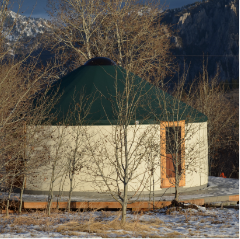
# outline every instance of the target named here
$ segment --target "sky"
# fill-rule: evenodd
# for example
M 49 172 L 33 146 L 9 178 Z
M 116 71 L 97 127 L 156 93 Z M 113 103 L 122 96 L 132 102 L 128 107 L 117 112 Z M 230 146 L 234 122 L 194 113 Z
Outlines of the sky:
M 47 5 L 47 1 L 49 0 L 21 0 L 22 3 L 21 6 L 19 13 L 22 15 L 35 17 L 38 18 L 44 18 L 48 19 L 49 18 L 47 12 L 46 13 Z M 174 8 L 178 8 L 191 3 L 197 2 L 197 0 L 162 0 L 163 4 L 169 6 L 170 9 Z M 20 0 L 10 0 L 10 9 L 15 12 L 17 12 L 19 8 L 19 4 L 18 3 Z

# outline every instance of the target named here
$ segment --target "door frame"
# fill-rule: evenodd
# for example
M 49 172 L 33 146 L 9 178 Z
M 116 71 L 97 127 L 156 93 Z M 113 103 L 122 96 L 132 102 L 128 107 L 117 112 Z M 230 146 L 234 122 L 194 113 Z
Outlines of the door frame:
M 161 186 L 159 187 L 164 188 L 175 187 L 175 177 L 171 178 L 168 178 L 166 174 L 166 127 L 176 127 L 180 126 L 181 128 L 181 168 L 182 172 L 179 184 L 180 187 L 185 186 L 185 120 L 181 120 L 183 121 L 170 122 L 166 121 L 161 122 L 160 125 L 160 163 L 161 173 L 160 171 L 161 179 Z

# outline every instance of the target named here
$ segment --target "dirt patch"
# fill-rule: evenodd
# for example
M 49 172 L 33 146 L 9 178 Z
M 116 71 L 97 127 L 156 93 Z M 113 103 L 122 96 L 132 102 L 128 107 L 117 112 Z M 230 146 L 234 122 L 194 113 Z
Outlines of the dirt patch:
M 196 205 L 192 204 L 187 205 L 183 203 L 179 202 L 175 200 L 174 199 L 168 207 L 167 205 L 168 210 L 167 208 L 166 213 L 167 215 L 170 214 L 175 211 L 181 211 L 183 209 L 194 209 L 198 210 L 198 207 Z

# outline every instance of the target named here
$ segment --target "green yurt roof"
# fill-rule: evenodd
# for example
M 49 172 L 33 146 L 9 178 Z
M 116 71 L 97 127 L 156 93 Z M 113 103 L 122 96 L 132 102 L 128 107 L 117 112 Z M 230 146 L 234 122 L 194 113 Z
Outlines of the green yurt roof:
M 195 109 L 176 99 L 170 95 L 148 83 L 132 73 L 128 73 L 121 67 L 113 64 L 103 65 L 86 64 L 78 68 L 53 84 L 51 89 L 51 93 L 57 92 L 59 99 L 52 112 L 57 114 L 57 116 L 52 124 L 62 124 L 77 125 L 82 124 L 105 125 L 118 124 L 122 118 L 119 112 L 123 112 L 125 116 L 126 102 L 128 101 L 128 109 L 130 109 L 128 115 L 130 119 L 129 124 L 135 124 L 137 120 L 141 124 L 155 124 L 161 121 L 175 121 L 186 120 L 186 122 L 203 122 L 207 121 L 207 117 Z M 126 89 L 130 92 L 128 100 L 126 97 Z M 126 87 L 127 82 L 131 83 Z

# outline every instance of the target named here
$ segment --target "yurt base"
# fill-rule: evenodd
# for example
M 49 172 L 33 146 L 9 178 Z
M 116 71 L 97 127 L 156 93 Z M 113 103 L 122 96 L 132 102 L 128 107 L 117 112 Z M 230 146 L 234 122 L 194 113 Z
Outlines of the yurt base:
M 239 209 L 239 195 L 232 195 L 230 196 L 212 197 L 195 199 L 187 200 L 181 200 L 180 202 L 202 206 L 211 207 L 215 207 L 234 208 Z M 117 202 L 81 202 L 71 201 L 71 209 L 74 210 L 121 210 L 121 205 Z M 128 204 L 127 209 L 133 211 L 146 211 L 163 208 L 170 205 L 172 201 L 158 201 L 153 203 L 153 201 L 139 201 L 134 203 Z M 47 202 L 29 202 L 23 201 L 22 207 L 22 211 L 35 210 L 43 210 L 47 208 Z M 63 210 L 68 208 L 68 202 L 52 202 L 51 207 L 53 210 L 56 209 Z M 14 201 L 10 201 L 10 206 L 9 213 L 14 213 L 18 212 L 19 204 Z M 6 213 L 6 209 L 2 209 L 1 208 L 0 212 L 4 214 Z M 5 205 L 0 205 L 4 208 Z
M 232 205 L 236 205 L 239 200 L 239 195 L 233 195 L 229 196 L 214 197 L 184 200 L 180 200 L 180 203 L 181 202 L 198 205 L 202 206 L 205 205 L 214 205 L 220 203 L 224 206 Z M 71 202 L 71 208 L 74 209 L 84 209 L 89 210 L 94 209 L 98 210 L 105 209 L 120 209 L 122 208 L 120 203 L 118 202 L 78 202 L 75 201 Z M 171 204 L 171 201 L 159 201 L 155 202 L 151 201 L 139 201 L 132 203 L 128 204 L 127 208 L 133 211 L 158 209 L 165 207 Z M 47 208 L 47 202 L 23 202 L 23 208 L 26 209 L 42 209 Z M 52 209 L 57 208 L 59 203 L 59 209 L 66 209 L 68 203 L 66 202 L 53 202 L 52 205 Z
M 209 177 L 208 187 L 202 189 L 183 192 L 180 193 L 179 201 L 181 202 L 203 206 L 222 207 L 233 207 L 238 208 L 239 198 L 239 179 L 231 179 L 216 177 Z M 100 198 L 87 197 L 87 192 L 84 197 L 73 197 L 71 203 L 71 209 L 74 210 L 121 210 L 121 204 L 113 200 L 114 199 L 109 200 L 109 194 L 105 199 L 103 194 Z M 127 209 L 134 211 L 143 211 L 161 208 L 168 206 L 174 198 L 174 193 L 166 194 L 163 195 L 157 194 L 153 197 L 149 198 L 149 196 L 145 195 L 140 198 L 136 201 L 128 204 Z M 23 211 L 28 210 L 43 210 L 47 208 L 47 195 L 32 195 L 24 194 L 22 205 Z M 67 209 L 68 205 L 68 200 L 66 196 L 60 198 L 54 197 L 51 206 L 52 209 Z M 19 203 L 19 194 L 13 193 L 11 197 L 9 205 L 9 213 L 18 211 Z M 6 213 L 6 202 L 7 194 L 3 192 L 0 196 L 0 212 Z

